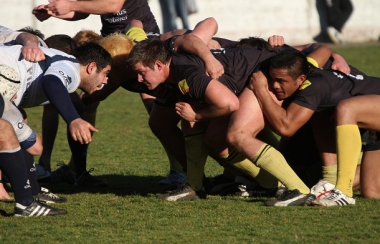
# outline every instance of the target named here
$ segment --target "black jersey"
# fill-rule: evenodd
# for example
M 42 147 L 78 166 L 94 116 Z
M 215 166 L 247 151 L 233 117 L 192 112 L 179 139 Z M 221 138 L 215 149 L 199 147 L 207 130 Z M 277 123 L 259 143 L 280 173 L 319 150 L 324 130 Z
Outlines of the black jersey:
M 144 31 L 147 32 L 159 33 L 160 31 L 154 16 L 149 7 L 147 0 L 125 0 L 124 4 L 121 10 L 116 14 L 109 14 L 101 15 L 102 28 L 101 31 L 102 36 L 106 36 L 117 31 L 125 31 L 128 27 L 131 20 L 135 19 L 139 20 L 143 23 Z
M 332 71 L 322 70 L 315 68 L 311 68 L 306 81 L 302 84 L 300 88 L 292 97 L 285 99 L 284 103 L 293 102 L 303 107 L 305 107 L 317 112 L 320 112 L 330 108 L 334 107 L 341 101 L 348 98 L 360 95 L 380 94 L 380 78 L 368 76 L 361 74 L 349 74 L 347 75 L 337 71 Z
M 215 57 L 224 67 L 224 74 L 217 80 L 228 87 L 232 92 L 238 96 L 246 85 L 250 78 L 252 73 L 257 70 L 259 66 L 262 62 L 275 54 L 276 53 L 272 52 L 250 48 L 230 48 L 225 49 L 216 49 L 211 51 Z M 185 100 L 204 101 L 206 89 L 212 78 L 206 75 L 204 63 L 198 56 L 174 53 L 170 67 L 170 77 L 175 80 L 178 86 L 181 97 Z

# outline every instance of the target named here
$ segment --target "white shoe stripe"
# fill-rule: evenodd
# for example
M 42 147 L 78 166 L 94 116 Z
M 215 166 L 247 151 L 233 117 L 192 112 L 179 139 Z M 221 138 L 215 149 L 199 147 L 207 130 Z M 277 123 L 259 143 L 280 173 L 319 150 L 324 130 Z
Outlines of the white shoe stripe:
M 41 207 L 39 206 L 37 206 L 34 210 L 30 215 L 30 216 L 34 216 L 36 213 L 37 215 L 37 213 Z
M 46 208 L 44 215 L 43 213 L 44 216 L 48 215 L 48 214 L 50 211 L 50 209 Z
M 173 196 L 170 196 L 166 198 L 166 200 L 171 201 L 175 201 L 190 194 L 189 191 L 188 193 L 184 193 Z
M 45 207 L 41 207 L 39 211 L 38 212 L 37 216 L 39 216 L 43 215 L 44 212 L 46 208 Z

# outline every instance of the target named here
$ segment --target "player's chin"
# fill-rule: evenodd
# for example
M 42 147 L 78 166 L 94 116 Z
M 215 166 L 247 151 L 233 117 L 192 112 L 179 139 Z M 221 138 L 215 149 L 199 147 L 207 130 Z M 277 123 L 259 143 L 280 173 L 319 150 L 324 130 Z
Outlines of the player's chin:
M 279 100 L 284 100 L 285 98 L 285 94 L 283 93 L 275 93 L 276 98 Z

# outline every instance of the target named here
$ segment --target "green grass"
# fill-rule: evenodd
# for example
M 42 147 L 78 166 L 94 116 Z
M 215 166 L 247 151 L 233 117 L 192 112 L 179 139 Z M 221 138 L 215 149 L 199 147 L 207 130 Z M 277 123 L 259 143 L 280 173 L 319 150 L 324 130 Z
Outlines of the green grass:
M 329 208 L 301 207 L 275 208 L 263 207 L 264 198 L 250 199 L 212 196 L 205 200 L 190 202 L 168 202 L 157 200 L 156 195 L 162 192 L 157 183 L 165 174 L 168 169 L 168 164 L 163 149 L 148 128 L 147 121 L 148 117 L 138 95 L 120 89 L 101 104 L 98 110 L 97 126 L 99 130 L 89 148 L 88 157 L 88 168 L 95 168 L 94 174 L 109 182 L 109 187 L 102 189 L 82 189 L 63 184 L 48 186 L 53 191 L 68 198 L 68 202 L 57 206 L 68 209 L 68 216 L 29 218 L 0 217 L 0 243 L 380 243 L 380 201 L 358 198 L 356 206 Z M 340 53 L 353 65 L 370 75 L 380 76 L 380 45 L 375 44 L 364 46 L 342 46 L 333 48 Z M 52 169 L 56 168 L 55 164 L 61 161 L 68 162 L 70 154 L 65 137 L 65 124 L 61 121 L 60 128 L 52 158 Z M 42 108 L 27 109 L 30 124 L 36 131 L 41 132 L 41 121 L 40 116 Z M 212 176 L 220 173 L 222 168 L 210 159 L 206 166 L 206 176 Z M 13 212 L 14 202 L 0 202 L 0 208 L 9 214 Z

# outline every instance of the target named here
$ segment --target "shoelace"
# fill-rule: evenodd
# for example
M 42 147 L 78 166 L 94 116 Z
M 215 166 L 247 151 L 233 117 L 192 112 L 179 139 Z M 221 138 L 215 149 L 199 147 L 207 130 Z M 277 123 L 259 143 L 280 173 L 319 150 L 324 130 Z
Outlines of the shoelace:
M 49 192 L 51 191 L 45 188 L 41 187 L 41 191 L 40 193 L 50 198 L 55 199 L 60 199 L 60 197 L 51 192 Z
M 326 195 L 326 199 L 334 201 L 339 200 L 341 197 L 341 193 L 335 190 L 333 190 L 327 197 Z

